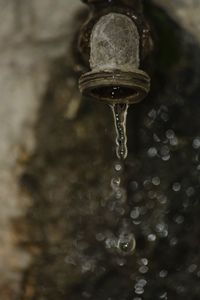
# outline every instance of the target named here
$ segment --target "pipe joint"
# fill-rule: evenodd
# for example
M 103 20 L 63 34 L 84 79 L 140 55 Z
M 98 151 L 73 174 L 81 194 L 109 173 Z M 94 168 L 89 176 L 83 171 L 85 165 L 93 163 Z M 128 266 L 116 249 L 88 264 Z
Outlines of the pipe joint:
M 96 18 L 94 18 L 94 4 L 99 5 L 106 1 L 90 0 L 86 1 L 93 3 L 93 11 L 87 23 L 83 28 L 79 43 L 81 53 L 90 71 L 80 76 L 79 85 L 82 94 L 102 101 L 120 103 L 134 103 L 139 102 L 148 94 L 150 87 L 150 78 L 146 72 L 140 68 L 142 59 L 147 51 L 145 44 L 145 40 L 150 40 L 149 32 L 144 25 L 142 29 L 140 24 L 144 24 L 143 20 L 139 20 L 139 16 L 129 7 L 123 6 L 100 6 L 101 10 L 96 13 Z

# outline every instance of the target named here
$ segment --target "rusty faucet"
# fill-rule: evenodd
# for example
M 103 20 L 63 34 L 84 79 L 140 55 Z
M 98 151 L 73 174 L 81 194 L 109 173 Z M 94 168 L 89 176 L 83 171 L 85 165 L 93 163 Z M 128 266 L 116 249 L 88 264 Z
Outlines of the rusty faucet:
M 143 13 L 141 0 L 83 0 L 89 5 L 90 11 L 88 19 L 82 28 L 79 37 L 79 43 L 78 47 L 84 63 L 88 70 L 87 72 L 81 75 L 79 82 L 79 87 L 82 94 L 108 103 L 136 103 L 141 101 L 148 93 L 150 89 L 150 77 L 142 68 L 142 63 L 144 59 L 149 53 L 152 47 L 152 41 L 149 27 L 144 18 Z

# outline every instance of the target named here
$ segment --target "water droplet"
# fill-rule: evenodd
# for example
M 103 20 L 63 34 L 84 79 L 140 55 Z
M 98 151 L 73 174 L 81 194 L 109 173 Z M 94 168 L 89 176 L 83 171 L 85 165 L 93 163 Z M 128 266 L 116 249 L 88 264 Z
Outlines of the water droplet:
M 196 137 L 193 141 L 193 148 L 195 149 L 199 149 L 200 147 L 200 137 Z
M 154 141 L 158 143 L 162 141 L 161 140 L 157 134 L 155 133 L 154 132 L 153 137 Z
M 140 288 L 135 289 L 135 293 L 139 295 L 143 294 L 144 293 L 144 289 L 140 287 Z
M 142 278 L 143 279 L 139 279 L 138 284 L 143 287 L 147 284 L 147 280 L 146 280 Z
M 149 234 L 148 237 L 148 241 L 153 242 L 156 240 L 156 235 L 154 234 Z
M 177 245 L 178 241 L 177 238 L 172 238 L 170 241 L 170 246 L 172 246 L 172 247 Z
M 133 224 L 136 225 L 140 225 L 141 224 L 141 220 L 133 220 Z
M 168 236 L 168 229 L 167 224 L 163 223 L 158 223 L 156 226 L 156 230 L 160 237 L 164 237 L 163 238 Z
M 109 236 L 111 237 L 106 238 L 105 243 L 107 249 L 111 249 L 116 247 L 116 238 L 113 236 Z
M 174 183 L 172 187 L 173 191 L 178 192 L 179 192 L 181 188 L 181 184 L 177 182 L 175 183 Z
M 160 178 L 158 177 L 153 177 L 152 179 L 152 183 L 156 186 L 160 185 Z
M 169 118 L 168 114 L 163 112 L 161 115 L 161 119 L 165 122 L 166 122 L 170 119 Z
M 182 224 L 184 221 L 184 217 L 180 215 L 178 217 L 177 215 L 174 219 L 174 221 L 178 224 Z
M 149 148 L 147 153 L 149 157 L 153 158 L 153 157 L 157 156 L 158 152 L 156 148 L 154 147 L 150 147 L 152 148 Z
M 120 183 L 121 181 L 119 177 L 114 177 L 116 178 L 112 178 L 111 182 L 111 186 L 113 190 L 114 190 L 120 186 Z
M 126 125 L 127 113 L 129 105 L 127 104 L 114 104 L 110 105 L 111 108 L 113 113 L 114 121 L 116 133 L 116 153 L 118 158 L 122 160 L 123 160 L 127 157 L 128 151 L 127 146 L 127 142 Z
M 162 158 L 163 161 L 167 161 L 170 160 L 171 156 L 169 155 L 171 154 L 164 156 Z
M 166 131 L 166 137 L 170 140 L 174 138 L 175 136 L 175 134 L 173 130 L 170 129 Z
M 193 187 L 189 187 L 188 189 L 187 187 L 186 193 L 188 197 L 190 197 L 194 195 L 195 193 L 195 189 Z
M 195 264 L 191 264 L 188 269 L 189 273 L 192 273 L 196 271 L 197 267 L 197 265 Z
M 170 151 L 168 146 L 162 146 L 160 152 L 162 157 L 164 157 L 168 156 Z
M 143 274 L 146 274 L 148 272 L 149 268 L 146 266 L 142 266 L 139 268 L 139 272 Z
M 148 265 L 148 259 L 146 258 L 142 258 L 141 261 L 142 264 L 146 266 Z
M 143 185 L 145 188 L 146 189 L 152 188 L 151 187 L 151 180 L 150 179 L 146 179 L 145 181 L 144 179 Z
M 167 197 L 165 195 L 161 194 L 160 193 L 157 197 L 158 201 L 162 204 L 166 204 L 167 202 Z
M 123 208 L 118 207 L 120 208 L 116 208 L 116 212 L 120 215 L 123 216 L 125 213 L 125 209 Z
M 159 274 L 160 278 L 163 278 L 167 277 L 168 274 L 167 270 L 161 270 Z
M 163 292 L 165 293 L 161 294 L 159 298 L 162 299 L 167 300 L 168 299 L 167 294 L 167 292 Z
M 155 109 L 152 109 L 148 114 L 148 115 L 151 119 L 155 119 L 157 115 L 157 113 Z
M 133 253 L 135 249 L 136 245 L 136 243 L 134 235 L 131 233 L 122 232 L 119 237 L 117 244 L 117 247 L 120 253 L 124 255 L 129 255 Z
M 174 138 L 170 140 L 170 145 L 173 146 L 177 146 L 179 142 L 177 138 L 178 137 L 174 137 Z
M 120 162 L 116 162 L 118 163 L 115 163 L 114 168 L 116 172 L 121 172 L 123 168 L 122 164 Z
M 137 219 L 140 215 L 140 211 L 139 207 L 135 207 L 131 212 L 130 216 L 131 216 L 132 219 Z
M 94 269 L 94 262 L 89 261 L 85 261 L 82 265 L 82 272 L 85 273 L 90 271 Z
M 121 204 L 126 202 L 127 196 L 125 189 L 121 188 L 116 188 L 118 189 L 114 190 L 114 196 L 115 200 L 117 200 L 120 205 L 121 202 Z
M 158 223 L 156 226 L 157 233 L 158 232 L 162 232 L 165 228 L 165 224 L 163 223 Z
M 134 287 L 135 289 L 135 293 L 139 295 L 143 294 L 144 292 L 144 288 L 147 283 L 147 281 L 143 279 L 139 279 L 135 285 Z
M 120 188 L 116 190 L 116 194 L 115 195 L 116 199 L 121 199 L 122 195 L 122 191 L 123 193 L 122 188 L 121 190 Z

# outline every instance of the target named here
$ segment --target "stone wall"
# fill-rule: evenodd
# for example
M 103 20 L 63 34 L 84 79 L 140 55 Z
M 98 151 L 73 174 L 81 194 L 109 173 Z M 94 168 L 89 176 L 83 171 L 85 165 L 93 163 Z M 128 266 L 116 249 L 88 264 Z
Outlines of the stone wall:
M 15 219 L 22 218 L 29 203 L 29 199 L 19 189 L 18 181 L 25 162 L 34 150 L 34 128 L 37 117 L 37 113 L 48 80 L 49 70 L 52 60 L 63 55 L 67 50 L 67 46 L 73 33 L 73 19 L 75 14 L 81 6 L 80 1 L 76 0 L 4 0 L 0 0 L 0 99 L 1 103 L 0 108 L 0 182 L 0 201 L 1 205 L 0 216 L 0 239 L 1 243 L 0 254 L 0 296 L 1 300 L 8 299 L 14 299 L 19 289 L 21 278 L 21 271 L 27 267 L 31 260 L 31 257 L 17 246 L 21 236 L 16 234 L 16 228 L 13 228 L 13 223 Z
M 165 9 L 173 18 L 173 19 L 189 32 L 192 33 L 195 38 L 200 42 L 200 25 L 199 21 L 200 11 L 200 1 L 198 0 L 176 0 L 172 1 L 168 0 L 153 0 L 155 3 Z

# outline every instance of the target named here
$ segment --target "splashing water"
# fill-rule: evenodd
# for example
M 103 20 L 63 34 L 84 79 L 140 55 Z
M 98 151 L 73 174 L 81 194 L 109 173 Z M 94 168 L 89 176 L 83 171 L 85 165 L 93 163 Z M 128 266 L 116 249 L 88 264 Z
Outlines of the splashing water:
M 118 158 L 118 159 L 123 160 L 128 156 L 127 142 L 126 125 L 127 113 L 129 105 L 127 104 L 111 104 L 110 106 L 112 110 L 113 114 L 115 127 L 116 133 L 116 154 Z

